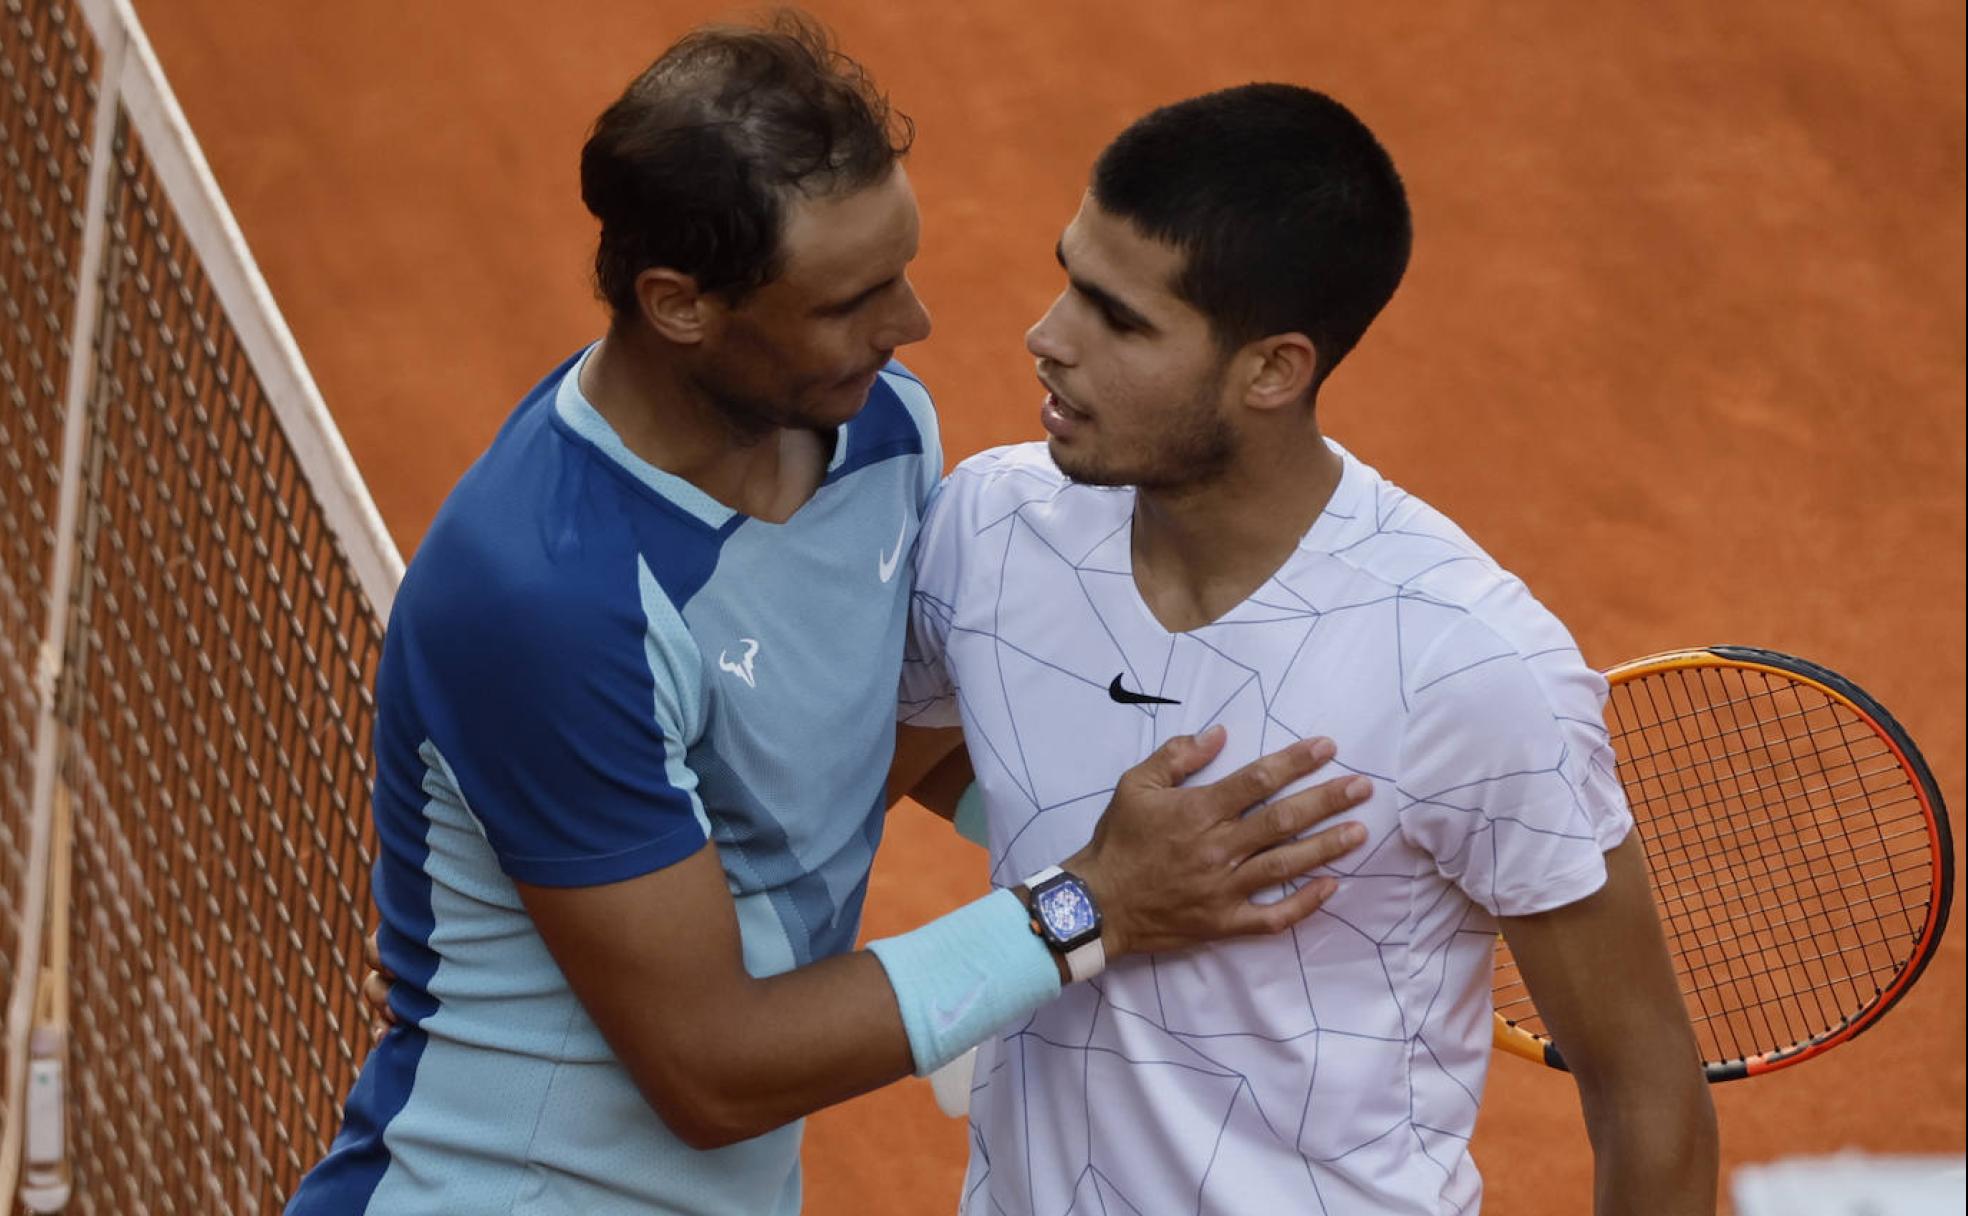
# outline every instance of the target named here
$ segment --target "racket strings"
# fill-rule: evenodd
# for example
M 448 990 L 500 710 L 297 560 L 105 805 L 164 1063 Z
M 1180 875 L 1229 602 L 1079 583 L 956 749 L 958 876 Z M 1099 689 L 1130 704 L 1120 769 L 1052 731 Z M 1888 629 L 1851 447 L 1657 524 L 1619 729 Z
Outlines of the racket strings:
M 1907 929 L 1917 932 L 1924 917 L 1927 884 L 1879 886 L 1900 872 L 1906 858 L 1927 859 L 1927 832 L 1918 827 L 1895 831 L 1881 838 L 1882 849 L 1874 853 L 1870 841 L 1849 855 L 1825 852 L 1823 864 L 1812 871 L 1811 890 L 1820 896 L 1847 895 L 1858 890 L 1873 898 L 1887 892 L 1904 897 L 1896 901 L 1897 910 L 1908 919 Z M 1701 863 L 1710 860 L 1709 854 L 1694 854 L 1689 842 L 1664 833 L 1659 842 L 1663 857 L 1677 856 L 1668 850 L 1685 849 L 1683 863 L 1663 860 L 1656 870 L 1658 899 L 1664 914 L 1712 904 L 1718 896 L 1760 896 L 1770 876 L 1781 871 L 1770 869 L 1748 875 L 1746 882 L 1734 874 L 1722 874 Z M 1727 927 L 1755 914 L 1747 910 L 1707 921 L 1706 926 Z M 1832 915 L 1846 911 L 1844 900 L 1808 909 L 1811 915 Z M 1802 842 L 1830 847 L 1823 837 Z M 1897 849 L 1890 847 L 1896 841 L 1911 841 L 1910 846 Z
M 1738 948 L 1734 937 L 1718 941 L 1712 930 L 1733 929 L 1760 924 L 1769 930 L 1795 929 L 1799 926 L 1812 923 L 1822 917 L 1837 919 L 1842 908 L 1832 907 L 1825 909 L 1798 909 L 1795 916 L 1773 920 L 1756 912 L 1744 912 L 1703 922 L 1701 926 L 1684 925 L 1680 930 L 1669 930 L 1670 944 L 1678 953 L 1697 955 L 1703 948 L 1727 945 L 1732 951 Z M 1869 924 L 1878 925 L 1878 921 L 1859 921 L 1848 917 L 1845 926 L 1856 931 Z M 1920 887 L 1905 886 L 1898 889 L 1902 895 L 1925 890 L 1924 884 Z M 1860 884 L 1842 884 L 1840 891 L 1858 889 Z M 1673 916 L 1676 908 L 1663 907 L 1664 918 Z
M 1930 902 L 1931 832 L 1924 806 L 1898 756 L 1860 714 L 1816 686 L 1779 675 L 1735 667 L 1658 670 L 1615 684 L 1609 708 L 1622 781 L 1642 833 L 1681 987 L 1707 1060 L 1737 1059 L 1820 1038 L 1849 1022 L 1890 985 L 1924 929 Z M 1493 993 L 1498 1014 L 1540 1035 L 1544 1030 L 1515 964 L 1501 944 Z
M 1818 954 L 1797 956 L 1789 961 L 1799 964 L 1837 959 L 1852 953 L 1867 954 L 1872 947 L 1886 944 L 1882 942 L 1871 942 L 1837 946 Z M 1851 979 L 1841 976 L 1828 976 L 1822 982 L 1792 990 L 1802 992 L 1828 990 L 1838 985 L 1850 985 Z M 1706 987 L 1698 986 L 1683 989 L 1683 996 L 1695 997 L 1707 991 L 1723 991 L 1720 983 Z M 1875 995 L 1884 985 L 1880 985 L 1865 995 Z
M 1725 710 L 1758 704 L 1756 697 L 1739 697 L 1726 702 L 1699 706 L 1678 713 L 1661 715 L 1635 730 L 1638 740 L 1657 740 L 1660 746 L 1650 751 L 1638 751 L 1621 756 L 1626 763 L 1635 764 L 1682 753 L 1690 742 L 1712 741 L 1724 734 L 1740 733 L 1742 723 L 1733 723 L 1690 739 L 1684 729 L 1690 724 L 1719 721 Z M 1822 707 L 1806 707 L 1785 713 L 1755 716 L 1749 724 L 1763 728 L 1780 728 L 1794 721 L 1807 720 Z M 1862 723 L 1846 719 L 1833 721 L 1804 733 L 1808 736 L 1828 731 L 1858 739 L 1876 738 Z M 1794 740 L 1798 735 L 1786 730 L 1781 737 Z
M 1846 1020 L 1879 988 L 1863 965 L 1857 981 L 1846 970 L 1849 954 L 1868 964 L 1887 935 L 1873 876 L 1860 864 L 1842 867 L 1859 875 L 1858 883 L 1827 883 L 1826 878 L 1865 848 L 1866 793 L 1866 783 L 1849 726 L 1865 731 L 1823 693 L 1804 695 L 1738 668 L 1641 680 L 1618 718 L 1637 718 L 1619 737 L 1683 737 L 1693 760 L 1684 779 L 1665 789 L 1664 808 L 1642 803 L 1635 812 L 1652 819 L 1664 809 L 1671 834 L 1682 836 L 1678 907 L 1663 910 L 1672 938 L 1711 939 L 1740 892 L 1754 893 L 1747 935 L 1751 948 L 1677 955 L 1699 1029 L 1725 1059 L 1806 1039 Z M 1847 886 L 1845 940 L 1828 949 L 1812 942 L 1838 930 L 1821 913 Z M 1733 822 L 1743 806 L 1785 826 L 1781 833 Z M 1841 799 L 1830 787 L 1858 782 L 1859 797 Z M 1796 909 L 1791 932 L 1773 922 L 1784 908 Z M 1784 776 L 1773 787 L 1752 777 L 1757 768 Z M 1656 730 L 1661 718 L 1676 723 L 1676 731 Z M 1835 974 L 1824 960 L 1840 962 Z
M 1494 1007 L 1512 1021 L 1529 1024 L 1530 1018 L 1511 1017 L 1510 1010 L 1530 1007 L 1530 998 L 1513 966 L 1508 978 L 1498 980 L 1497 992 L 1515 994 L 1506 999 L 1497 999 Z M 1831 960 L 1850 953 L 1863 952 L 1882 943 L 1873 942 L 1841 946 L 1820 954 L 1798 956 L 1788 961 L 1798 964 Z M 1731 978 L 1708 983 L 1681 987 L 1683 998 L 1699 1003 L 1707 993 L 1729 993 L 1728 985 L 1741 980 Z M 1843 974 L 1824 978 L 1821 982 L 1790 990 L 1791 995 L 1820 991 L 1828 991 L 1851 983 Z M 1698 1024 L 1729 1016 L 1736 1008 L 1732 1005 L 1719 1012 L 1691 1013 L 1691 1019 Z M 1733 959 L 1731 955 L 1723 954 L 1717 957 L 1725 964 Z M 1875 987 L 1869 995 L 1876 994 L 1880 989 Z
M 1827 782 L 1826 789 L 1839 789 L 1856 784 L 1869 791 L 1868 781 L 1883 776 L 1894 778 L 1892 785 L 1912 791 L 1903 781 L 1903 771 L 1889 750 L 1882 745 L 1855 757 L 1855 771 L 1841 781 Z M 1644 763 L 1650 757 L 1642 756 L 1631 762 L 1630 767 L 1637 770 L 1629 781 L 1635 783 L 1655 782 L 1664 784 L 1675 778 L 1697 777 L 1715 766 L 1713 761 L 1693 760 L 1674 768 L 1647 768 Z M 1785 760 L 1773 758 L 1767 762 L 1746 767 L 1738 765 L 1731 768 L 1728 777 L 1736 782 L 1785 771 L 1786 767 L 1795 767 Z M 1775 784 L 1751 784 L 1742 792 L 1761 795 L 1782 792 L 1782 780 Z M 1883 760 L 1887 762 L 1873 768 L 1856 768 L 1857 760 Z
M 1657 878 L 1674 878 L 1684 875 L 1705 879 L 1712 874 L 1708 863 L 1718 857 L 1732 855 L 1739 844 L 1758 842 L 1771 828 L 1788 828 L 1788 821 L 1770 818 L 1743 822 L 1721 832 L 1701 832 L 1698 825 L 1683 827 L 1669 823 L 1669 830 L 1651 834 L 1650 838 L 1658 843 L 1660 860 L 1654 872 Z M 1895 851 L 1886 846 L 1874 853 L 1867 843 L 1844 855 L 1828 855 L 1832 874 L 1864 870 L 1883 861 L 1892 861 L 1914 850 Z M 1881 846 L 1909 837 L 1918 838 L 1920 855 L 1926 856 L 1926 829 L 1917 827 L 1881 836 Z M 1839 806 L 1862 804 L 1869 801 L 1863 797 L 1840 799 Z M 1805 844 L 1828 844 L 1825 836 L 1804 837 Z M 1634 807 L 1645 809 L 1638 800 Z M 1914 801 L 1910 796 L 1898 801 Z M 1887 809 L 1891 803 L 1874 809 Z M 1701 848 L 1711 844 L 1717 848 Z
M 1671 713 L 1660 712 L 1657 698 L 1650 708 L 1649 728 L 1659 730 L 1680 723 L 1719 718 L 1724 712 L 1746 706 L 1759 707 L 1754 719 L 1761 725 L 1776 725 L 1799 718 L 1833 703 L 1821 692 L 1816 693 L 1818 701 L 1807 703 L 1799 698 L 1796 709 L 1786 712 L 1767 712 L 1775 694 L 1787 693 L 1795 697 L 1799 690 L 1794 683 L 1783 683 L 1772 689 L 1752 689 L 1745 686 L 1738 694 L 1688 701 L 1686 709 Z M 1692 674 L 1680 671 L 1657 671 L 1638 679 L 1622 682 L 1629 692 L 1647 681 L 1657 682 L 1671 678 L 1720 679 L 1724 670 L 1711 668 Z M 1861 726 L 1859 734 L 1872 738 L 1872 731 Z M 1847 713 L 1842 716 L 1844 722 L 1857 724 Z M 1741 669 L 1726 669 L 1736 675 L 1743 675 Z M 1636 753 L 1626 759 L 1644 758 L 1644 754 Z

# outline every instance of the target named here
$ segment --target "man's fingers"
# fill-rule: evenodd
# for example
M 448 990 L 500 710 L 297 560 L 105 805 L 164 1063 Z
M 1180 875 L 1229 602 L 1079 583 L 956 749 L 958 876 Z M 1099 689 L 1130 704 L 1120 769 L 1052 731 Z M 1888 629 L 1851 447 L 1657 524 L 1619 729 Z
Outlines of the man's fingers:
M 1221 750 L 1226 738 L 1226 730 L 1218 723 L 1195 735 L 1175 736 L 1166 741 L 1149 756 L 1131 768 L 1123 777 L 1123 782 L 1131 779 L 1152 788 L 1169 788 L 1179 785 L 1208 764 Z
M 395 980 L 395 973 L 381 961 L 379 945 L 379 931 L 373 931 L 364 938 L 364 953 L 365 961 L 370 971 L 380 975 L 385 984 Z
M 379 970 L 371 970 L 364 977 L 362 988 L 362 998 L 374 1017 L 387 1024 L 395 1024 L 397 1018 L 389 1002 L 390 978 Z
M 1226 837 L 1228 851 L 1233 859 L 1239 861 L 1297 837 L 1326 819 L 1357 807 L 1372 795 L 1372 783 L 1366 778 L 1355 775 L 1330 780 L 1279 799 L 1242 818 L 1232 825 Z
M 1233 918 L 1233 930 L 1240 935 L 1265 935 L 1279 933 L 1307 918 L 1326 902 L 1338 889 L 1338 882 L 1330 877 L 1320 877 L 1309 881 L 1275 902 L 1264 904 L 1249 904 Z
M 1209 810 L 1216 821 L 1233 819 L 1277 793 L 1280 789 L 1318 769 L 1332 758 L 1337 749 L 1330 739 L 1316 738 L 1300 741 L 1256 760 L 1202 789 Z
M 398 1018 L 389 1003 L 390 986 L 393 976 L 383 967 L 380 957 L 379 930 L 372 930 L 363 937 L 363 954 L 368 970 L 362 981 L 361 995 L 375 1022 L 373 1040 L 379 1042 L 388 1027 L 396 1024 Z
M 1357 824 L 1345 824 L 1262 851 L 1246 859 L 1236 867 L 1233 877 L 1234 888 L 1246 897 L 1261 891 L 1302 879 L 1321 867 L 1328 865 L 1365 842 L 1367 835 L 1365 828 Z M 1313 881 L 1325 882 L 1331 879 L 1322 878 Z

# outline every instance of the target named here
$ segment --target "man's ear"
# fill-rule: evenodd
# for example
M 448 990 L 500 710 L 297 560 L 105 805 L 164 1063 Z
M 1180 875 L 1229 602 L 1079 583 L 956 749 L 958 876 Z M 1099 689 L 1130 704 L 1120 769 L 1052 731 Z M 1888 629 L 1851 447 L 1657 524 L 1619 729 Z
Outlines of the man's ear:
M 694 277 L 669 268 L 653 267 L 640 272 L 635 281 L 635 289 L 643 318 L 658 335 L 674 343 L 695 345 L 703 340 L 716 301 L 699 291 Z
M 1245 404 L 1258 409 L 1276 409 L 1299 403 L 1307 397 L 1315 383 L 1318 364 L 1318 352 L 1308 336 L 1293 332 L 1269 336 L 1250 343 L 1241 354 L 1249 370 L 1244 393 Z

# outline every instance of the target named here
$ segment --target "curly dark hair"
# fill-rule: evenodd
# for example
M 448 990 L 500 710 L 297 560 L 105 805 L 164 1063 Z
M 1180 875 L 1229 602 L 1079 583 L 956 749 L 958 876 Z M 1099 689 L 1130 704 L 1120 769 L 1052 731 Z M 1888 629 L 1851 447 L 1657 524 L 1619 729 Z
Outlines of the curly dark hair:
M 636 276 L 651 267 L 669 267 L 693 277 L 700 290 L 738 301 L 779 274 L 784 206 L 792 192 L 817 198 L 880 183 L 913 142 L 914 123 L 890 106 L 861 65 L 838 50 L 829 32 L 806 13 L 781 9 L 761 27 L 705 26 L 686 35 L 645 70 L 597 120 L 580 157 L 582 199 L 601 225 L 595 265 L 597 291 L 618 319 L 637 314 Z

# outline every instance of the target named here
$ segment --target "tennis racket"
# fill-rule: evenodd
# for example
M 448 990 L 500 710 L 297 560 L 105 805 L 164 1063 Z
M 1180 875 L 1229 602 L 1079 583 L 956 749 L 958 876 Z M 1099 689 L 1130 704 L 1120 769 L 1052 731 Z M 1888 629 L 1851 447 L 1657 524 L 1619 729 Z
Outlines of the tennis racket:
M 1906 994 L 1928 964 L 1945 928 L 1953 885 L 1953 842 L 1935 779 L 1909 736 L 1880 704 L 1847 679 L 1808 661 L 1748 646 L 1712 646 L 1637 659 L 1610 670 L 1609 724 L 1621 779 L 1638 828 L 1674 963 L 1710 1082 L 1756 1075 L 1809 1060 L 1871 1028 Z M 1496 1048 L 1564 1069 L 1501 938 L 1493 989 Z

